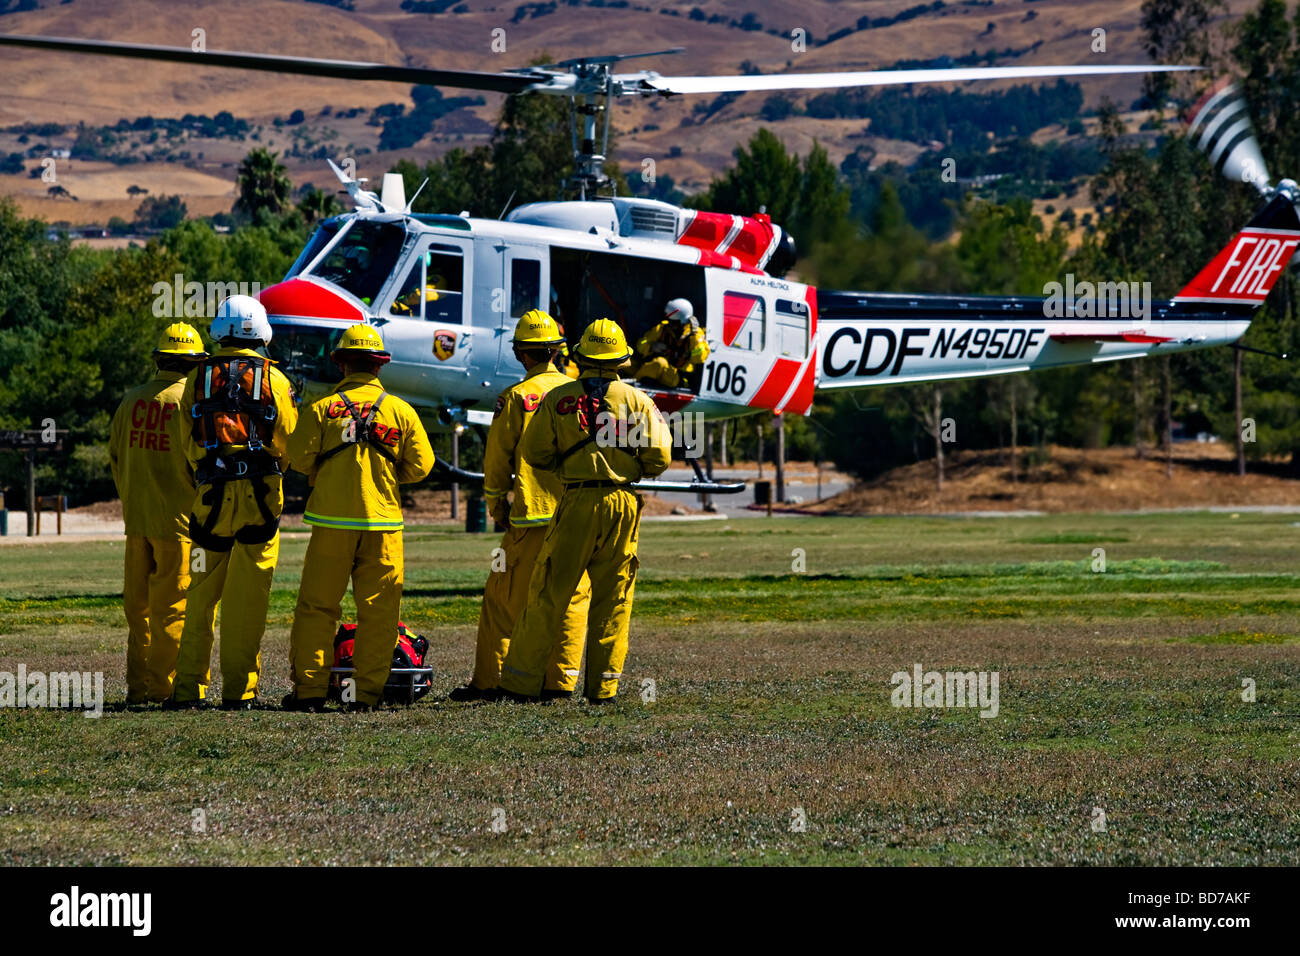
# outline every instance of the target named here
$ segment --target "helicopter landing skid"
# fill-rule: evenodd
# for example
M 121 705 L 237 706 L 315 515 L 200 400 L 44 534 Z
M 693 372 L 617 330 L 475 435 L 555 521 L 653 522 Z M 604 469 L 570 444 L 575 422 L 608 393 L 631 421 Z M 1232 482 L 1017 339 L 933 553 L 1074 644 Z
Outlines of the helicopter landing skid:
M 690 481 L 662 481 L 651 479 L 632 483 L 628 487 L 633 490 L 655 492 L 705 494 L 737 494 L 743 492 L 746 486 L 744 482 L 718 482 L 707 479 L 700 470 L 697 462 L 692 461 L 696 467 L 697 477 Z M 456 481 L 472 484 L 481 484 L 484 477 L 482 473 L 468 471 L 437 460 L 434 467 L 445 476 Z

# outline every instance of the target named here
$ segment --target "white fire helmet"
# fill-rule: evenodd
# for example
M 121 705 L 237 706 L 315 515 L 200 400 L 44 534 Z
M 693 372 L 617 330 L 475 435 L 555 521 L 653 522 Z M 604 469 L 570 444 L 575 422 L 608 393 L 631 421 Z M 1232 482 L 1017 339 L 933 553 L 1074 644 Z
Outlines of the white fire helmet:
M 210 327 L 211 337 L 219 342 L 225 339 L 233 339 L 265 345 L 271 341 L 272 332 L 264 306 L 256 299 L 250 296 L 236 294 L 228 297 L 221 303 Z
M 693 307 L 690 301 L 684 298 L 675 298 L 666 303 L 664 315 L 666 319 L 686 324 L 694 317 Z

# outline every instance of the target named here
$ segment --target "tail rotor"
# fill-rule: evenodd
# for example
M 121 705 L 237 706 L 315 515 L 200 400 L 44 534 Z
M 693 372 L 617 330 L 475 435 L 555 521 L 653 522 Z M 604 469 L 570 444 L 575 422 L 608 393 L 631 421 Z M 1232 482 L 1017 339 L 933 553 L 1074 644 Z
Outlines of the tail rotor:
M 1216 170 L 1230 179 L 1251 184 L 1266 198 L 1273 192 L 1266 166 L 1254 130 L 1245 96 L 1235 84 L 1225 78 L 1210 88 L 1192 108 L 1188 122 L 1188 135 L 1207 156 Z

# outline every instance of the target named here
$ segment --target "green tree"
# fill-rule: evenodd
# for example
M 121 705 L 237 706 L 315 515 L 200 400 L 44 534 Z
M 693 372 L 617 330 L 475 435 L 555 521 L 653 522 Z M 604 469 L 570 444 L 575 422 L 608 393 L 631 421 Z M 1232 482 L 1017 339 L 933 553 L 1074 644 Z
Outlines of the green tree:
M 1212 65 L 1217 56 L 1216 41 L 1221 45 L 1221 35 L 1210 28 L 1214 18 L 1226 10 L 1225 0 L 1144 0 L 1141 7 L 1141 26 L 1144 37 L 1143 45 L 1148 56 L 1153 62 L 1208 67 Z M 1152 73 L 1142 79 L 1148 96 L 1158 108 L 1175 88 L 1178 74 Z
M 1043 295 L 1044 284 L 1059 278 L 1067 251 L 1067 238 L 1064 228 L 1058 224 L 1048 233 L 1027 199 L 1016 199 L 1003 206 L 968 198 L 963 210 L 960 237 L 956 245 L 956 257 L 963 270 L 963 283 L 966 291 L 989 294 Z
M 841 182 L 839 174 L 821 145 L 815 142 L 803 164 L 798 201 L 794 216 L 788 227 L 793 235 L 810 250 L 818 243 L 840 239 L 849 231 L 849 192 Z
M 850 196 L 823 147 L 816 142 L 802 162 L 797 154 L 788 153 L 779 138 L 763 127 L 751 139 L 746 147 L 738 147 L 734 153 L 736 162 L 704 192 L 687 200 L 685 204 L 704 209 L 748 215 L 763 211 L 790 233 L 804 252 L 810 253 L 821 243 L 840 240 L 854 231 L 849 218 Z
M 278 161 L 277 154 L 264 147 L 260 147 L 249 152 L 239 166 L 237 174 L 237 187 L 239 195 L 234 207 L 235 211 L 253 219 L 282 213 L 289 207 L 292 188 L 285 166 Z
M 319 220 L 329 218 L 342 212 L 344 207 L 337 197 L 331 192 L 311 187 L 304 193 L 297 206 L 297 210 L 307 224 L 311 225 Z
M 766 128 L 761 128 L 750 140 L 747 147 L 737 147 L 734 152 L 735 164 L 711 184 L 708 190 L 695 200 L 699 208 L 741 214 L 751 214 L 764 210 L 777 224 L 792 223 L 797 215 L 803 179 L 798 156 L 787 153 L 781 141 Z
M 960 269 L 951 247 L 932 245 L 923 234 L 908 222 L 902 206 L 891 184 L 886 183 L 868 231 L 845 236 L 835 242 L 820 244 L 799 268 L 806 278 L 823 287 L 871 291 L 950 292 L 960 290 Z
M 152 230 L 163 230 L 171 228 L 182 222 L 187 214 L 187 206 L 179 196 L 147 196 L 138 206 L 135 213 L 135 222 L 140 228 Z

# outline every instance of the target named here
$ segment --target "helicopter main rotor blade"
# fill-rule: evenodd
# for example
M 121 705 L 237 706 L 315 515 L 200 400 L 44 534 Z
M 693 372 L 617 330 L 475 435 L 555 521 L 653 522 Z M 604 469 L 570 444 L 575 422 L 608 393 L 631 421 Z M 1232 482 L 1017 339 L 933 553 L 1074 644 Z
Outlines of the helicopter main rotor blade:
M 188 48 L 123 43 L 108 41 L 17 35 L 0 35 L 0 45 L 64 52 L 115 56 L 182 63 L 200 66 L 215 66 L 312 76 L 454 87 L 510 94 L 523 91 L 550 78 L 543 73 L 493 73 L 396 66 L 377 63 L 229 52 L 198 52 Z
M 678 46 L 661 50 L 628 54 L 619 54 L 572 58 L 561 61 L 553 65 L 562 68 L 566 68 L 590 64 L 610 64 L 626 60 L 684 53 L 687 48 Z
M 655 74 L 638 74 L 617 77 L 626 93 L 684 94 L 843 88 L 983 80 L 1155 73 L 1194 70 L 1199 67 L 1152 65 L 1077 66 L 1049 66 L 982 67 L 791 74 L 773 74 L 734 76 L 662 76 Z

